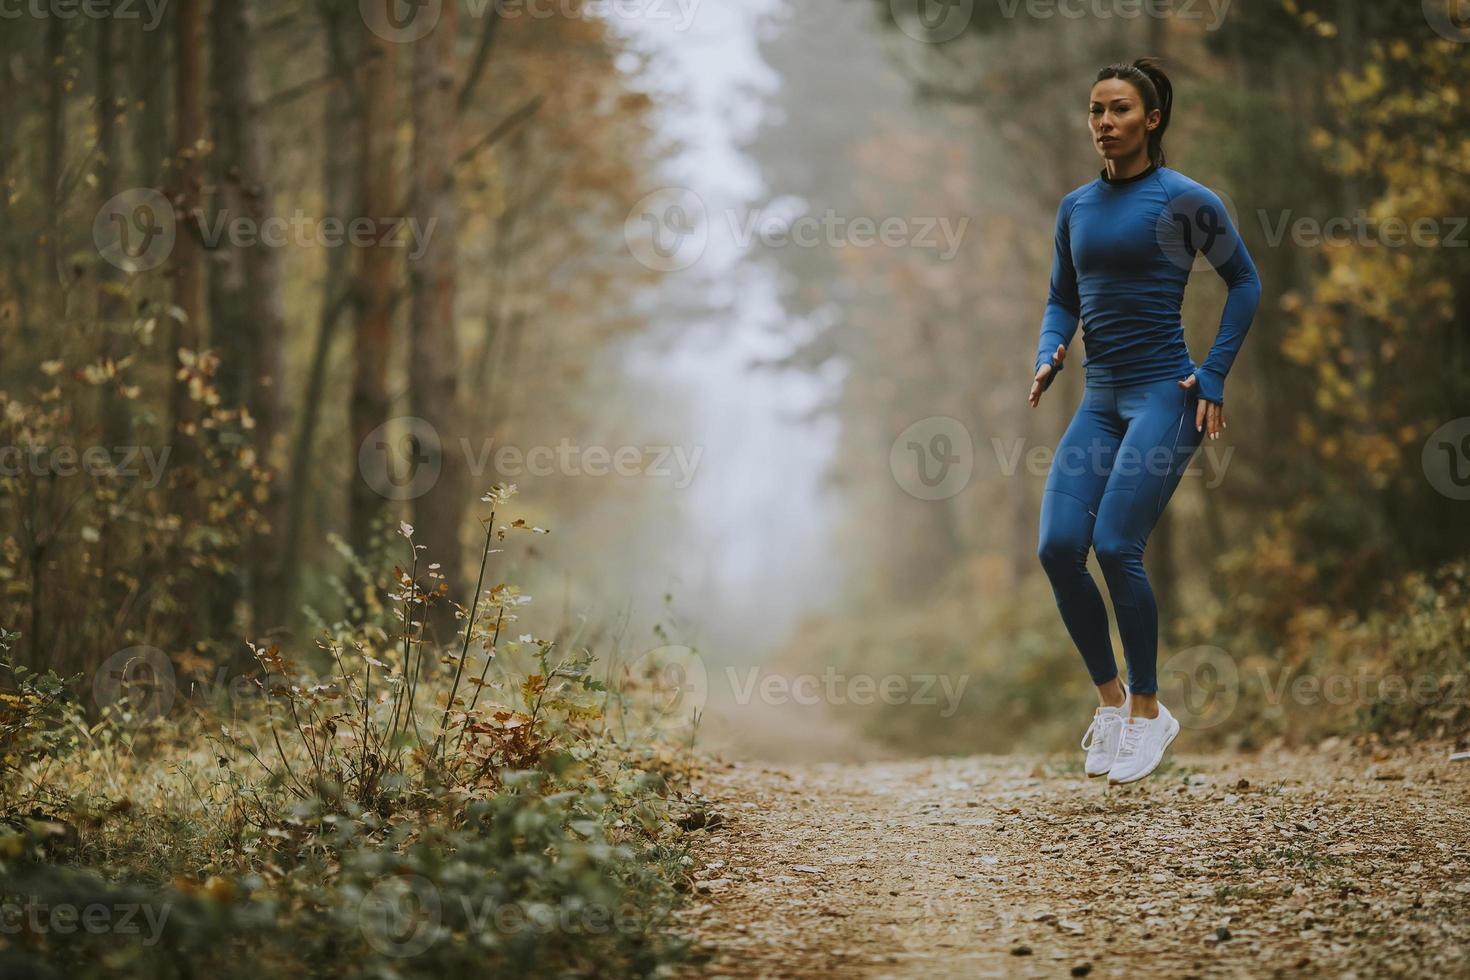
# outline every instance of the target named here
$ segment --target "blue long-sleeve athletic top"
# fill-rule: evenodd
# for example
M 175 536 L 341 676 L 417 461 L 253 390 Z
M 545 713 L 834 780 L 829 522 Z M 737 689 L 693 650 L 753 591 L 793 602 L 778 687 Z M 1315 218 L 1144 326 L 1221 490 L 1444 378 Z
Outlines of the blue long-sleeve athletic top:
M 1083 363 L 1088 386 L 1115 386 L 1197 375 L 1200 398 L 1223 404 L 1224 381 L 1254 318 L 1262 291 L 1258 273 L 1218 194 L 1169 167 L 1154 165 L 1134 177 L 1109 181 L 1104 170 L 1099 177 L 1065 195 L 1058 209 L 1050 287 L 1033 374 L 1052 358 L 1059 342 L 1070 347 L 1080 316 L 1087 356 Z M 1201 250 L 1229 288 L 1216 339 L 1203 363 L 1195 367 L 1184 339 L 1181 305 L 1191 266 Z

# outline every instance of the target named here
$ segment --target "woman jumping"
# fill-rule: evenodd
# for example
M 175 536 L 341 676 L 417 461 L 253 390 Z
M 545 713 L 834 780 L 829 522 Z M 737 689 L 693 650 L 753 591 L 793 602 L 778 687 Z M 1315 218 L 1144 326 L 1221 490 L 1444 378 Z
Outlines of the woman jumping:
M 1155 59 L 1102 68 L 1091 91 L 1089 117 L 1094 146 L 1105 163 L 1099 177 L 1065 195 L 1057 212 L 1053 266 L 1029 400 L 1034 409 L 1062 366 L 1080 316 L 1085 344 L 1085 391 L 1052 461 L 1041 508 L 1038 556 L 1049 577 L 1060 614 L 1098 690 L 1099 705 L 1083 738 L 1088 776 L 1108 774 L 1110 783 L 1129 783 L 1152 773 L 1179 730 L 1179 722 L 1157 699 L 1158 612 L 1142 559 L 1147 539 L 1203 437 L 1217 438 L 1225 425 L 1222 387 L 1260 303 L 1260 281 L 1255 267 L 1218 194 L 1165 165 L 1162 140 L 1171 116 L 1173 87 Z M 1191 266 L 1201 251 L 1230 288 L 1215 341 L 1203 364 L 1195 365 L 1185 343 L 1180 309 Z M 1105 606 L 1086 564 L 1089 546 L 1096 551 L 1118 620 L 1128 671 L 1127 689 L 1119 681 Z

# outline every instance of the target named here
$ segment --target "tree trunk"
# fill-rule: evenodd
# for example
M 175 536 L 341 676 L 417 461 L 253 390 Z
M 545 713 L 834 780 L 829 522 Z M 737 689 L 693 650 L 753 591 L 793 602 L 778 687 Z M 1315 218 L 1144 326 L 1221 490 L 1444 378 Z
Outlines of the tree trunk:
M 16 219 L 10 195 L 0 193 L 0 241 L 3 245 L 6 264 L 4 284 L 13 297 L 15 309 L 15 323 L 0 319 L 0 362 L 8 363 L 13 351 L 25 349 L 21 345 L 29 334 L 30 284 L 32 277 L 33 233 L 27 232 Z M 0 112 L 0 179 L 7 187 L 21 166 L 17 143 L 16 120 L 12 113 Z M 13 34 L 0 31 L 0 64 L 9 64 L 15 43 Z M 14 339 L 9 335 L 13 327 Z
M 47 256 L 50 276 L 62 276 L 65 282 L 70 278 L 63 268 L 64 249 L 60 240 L 62 222 L 65 138 L 66 76 L 65 52 L 67 20 L 53 15 L 48 22 L 46 40 L 48 91 L 46 138 L 47 195 L 49 219 Z
M 140 20 L 131 30 L 135 32 L 131 39 L 131 86 L 135 99 L 141 102 L 133 142 L 136 160 L 136 183 L 141 187 L 161 188 L 163 183 L 164 149 L 168 144 L 168 123 L 167 98 L 169 66 L 166 59 L 160 59 L 154 37 L 144 30 Z
M 117 125 L 119 102 L 116 90 L 116 41 L 115 20 L 111 15 L 113 4 L 108 0 L 107 15 L 97 20 L 95 116 L 97 132 L 97 151 L 95 201 L 99 211 L 118 191 L 119 159 Z M 120 271 L 107 261 L 95 263 L 98 278 L 97 317 L 102 357 L 115 363 L 125 355 L 126 351 L 121 331 L 128 314 Z M 99 386 L 97 407 L 106 446 L 124 446 L 131 442 L 131 413 L 126 399 L 121 398 L 115 383 Z M 114 580 L 115 567 L 126 533 L 108 520 L 101 525 L 98 560 L 100 589 L 106 609 L 115 609 L 123 600 Z M 101 662 L 107 652 L 97 649 L 94 662 Z
M 377 222 L 377 241 L 361 251 L 359 291 L 360 302 L 355 328 L 355 362 L 351 403 L 351 470 L 356 473 L 350 496 L 350 544 L 361 557 L 371 553 L 373 528 L 387 501 L 360 470 L 360 453 L 372 432 L 387 421 L 390 408 L 387 380 L 394 300 L 396 250 L 387 239 L 394 231 L 390 218 L 399 204 L 394 176 L 394 149 L 398 117 L 396 94 L 397 44 L 388 42 L 364 26 L 360 28 L 364 58 L 360 95 L 363 185 L 360 197 L 365 216 Z M 381 452 L 374 447 L 367 447 L 367 453 Z M 391 465 L 392 460 L 384 458 L 381 465 Z
M 414 414 L 426 421 L 438 437 L 438 479 L 430 490 L 415 501 L 415 523 L 430 560 L 439 562 L 451 595 L 459 599 L 463 555 L 458 531 L 466 508 L 464 468 L 456 448 L 462 431 L 457 415 L 459 357 L 455 323 L 457 215 L 453 163 L 458 151 L 454 40 L 457 32 L 456 5 L 447 4 L 434 31 L 415 44 L 413 73 L 414 129 L 413 156 L 413 207 L 427 236 L 418 258 L 410 263 L 412 298 L 410 358 L 410 397 Z M 448 642 L 454 631 L 453 607 L 441 603 L 432 622 L 441 642 Z
M 115 21 L 111 14 L 111 0 L 107 0 L 107 15 L 96 21 L 96 84 L 94 111 L 97 137 L 95 202 L 99 209 L 117 193 L 119 166 L 117 131 L 118 100 L 116 92 L 116 60 Z M 121 278 L 117 269 L 108 262 L 98 262 L 97 266 L 98 284 L 97 313 L 102 338 L 101 355 L 115 361 L 124 353 L 117 329 L 117 322 L 128 312 L 119 292 Z M 127 441 L 127 412 L 117 399 L 115 385 L 103 385 L 100 390 L 100 414 L 109 445 L 121 445 Z
M 169 360 L 170 368 L 179 367 L 178 350 L 199 350 L 200 324 L 204 308 L 204 280 L 202 247 L 195 233 L 203 182 L 200 142 L 204 135 L 204 0 L 179 0 L 175 12 L 176 71 L 175 86 L 176 130 L 172 188 L 178 227 L 173 254 L 174 302 L 182 315 L 172 319 L 173 331 Z M 185 471 L 196 458 L 191 451 L 198 412 L 190 397 L 186 379 L 173 384 L 171 406 L 172 434 L 185 433 L 175 454 L 176 463 Z M 174 510 L 186 514 L 194 509 L 182 498 Z M 192 495 L 192 486 L 180 487 L 181 494 Z
M 486 422 L 495 430 L 500 420 L 493 415 L 494 398 L 497 392 L 498 373 L 492 372 L 510 318 L 508 298 L 512 266 L 518 254 L 515 247 L 517 225 L 522 209 L 526 154 L 524 132 L 518 130 L 511 139 L 506 156 L 512 173 L 504 212 L 494 224 L 491 267 L 489 271 L 490 292 L 485 319 L 485 340 L 477 363 L 469 376 L 474 399 L 486 408 L 483 414 L 476 414 L 472 423 Z
M 247 406 L 254 419 L 253 441 L 259 464 L 281 474 L 279 446 L 284 420 L 281 350 L 285 317 L 281 293 L 280 249 L 259 240 L 245 248 L 238 242 L 221 241 L 211 263 L 211 320 L 216 348 L 221 351 L 220 384 L 224 404 Z M 272 213 L 266 138 L 255 107 L 258 97 L 254 63 L 254 17 L 249 3 L 216 3 L 211 14 L 214 50 L 212 77 L 216 111 L 214 165 L 217 207 L 225 219 L 247 218 L 254 228 L 261 228 Z M 278 478 L 265 485 L 265 499 L 259 503 L 265 527 L 252 539 L 243 583 L 251 597 L 257 631 L 280 625 L 282 602 L 278 549 L 285 526 L 284 495 Z
M 289 600 L 297 586 L 306 522 L 306 507 L 312 491 L 311 468 L 332 346 L 350 299 L 349 249 L 336 248 L 329 250 L 313 354 L 300 408 L 301 421 L 292 452 L 281 581 L 283 594 Z M 356 200 L 361 188 L 361 119 L 353 82 L 352 64 L 356 59 L 357 36 L 348 27 L 357 10 L 327 4 L 322 10 L 326 44 L 335 77 L 326 99 L 322 130 L 325 136 L 323 181 L 324 217 L 348 222 L 354 212 L 361 210 Z

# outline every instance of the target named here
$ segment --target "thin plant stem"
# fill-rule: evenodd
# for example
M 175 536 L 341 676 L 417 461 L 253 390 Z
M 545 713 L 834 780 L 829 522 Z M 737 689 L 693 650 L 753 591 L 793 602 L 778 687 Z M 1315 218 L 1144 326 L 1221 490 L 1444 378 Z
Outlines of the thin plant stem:
M 476 690 L 470 704 L 465 713 L 464 722 L 456 742 L 456 752 L 462 743 L 469 723 L 484 687 L 489 665 L 494 656 L 494 644 L 497 643 L 504 614 L 504 608 L 503 603 L 499 608 L 496 623 L 491 636 L 491 649 L 486 652 L 485 660 Z
M 445 740 L 449 715 L 460 683 L 472 636 L 483 585 L 484 576 L 493 539 L 495 513 L 492 509 L 486 528 L 485 543 L 482 552 L 482 558 L 471 608 L 465 631 L 461 653 L 444 711 L 432 754 L 437 758 Z

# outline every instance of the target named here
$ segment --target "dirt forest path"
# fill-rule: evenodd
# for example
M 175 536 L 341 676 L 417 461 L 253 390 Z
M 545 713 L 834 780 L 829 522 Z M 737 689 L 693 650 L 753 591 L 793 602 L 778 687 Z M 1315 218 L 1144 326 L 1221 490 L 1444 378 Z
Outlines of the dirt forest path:
M 1150 779 L 1127 788 L 1082 776 L 1079 760 L 994 757 L 846 764 L 711 763 L 696 785 L 711 829 L 696 834 L 693 890 L 679 925 L 698 942 L 703 962 L 685 976 L 773 977 L 1358 976 L 1470 977 L 1470 762 L 1447 762 L 1448 745 L 1367 751 L 1333 740 L 1314 751 L 1249 755 L 1172 755 Z

